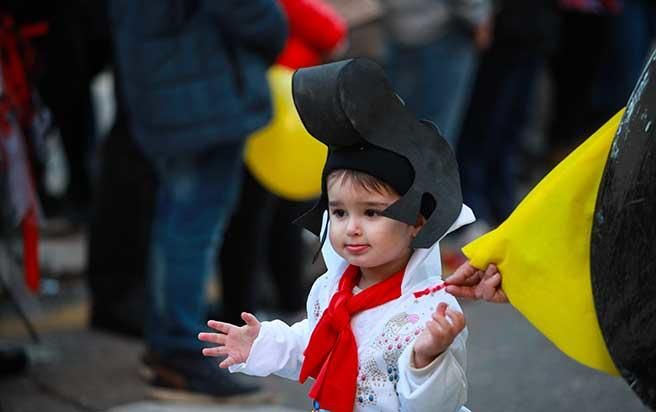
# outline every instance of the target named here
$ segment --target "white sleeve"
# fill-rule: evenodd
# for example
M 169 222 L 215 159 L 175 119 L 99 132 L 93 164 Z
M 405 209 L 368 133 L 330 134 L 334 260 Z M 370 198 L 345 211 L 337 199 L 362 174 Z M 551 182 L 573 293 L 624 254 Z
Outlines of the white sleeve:
M 304 352 L 310 339 L 311 334 L 320 316 L 321 303 L 325 300 L 327 279 L 325 275 L 316 280 L 310 292 L 307 303 L 308 318 L 291 326 L 279 320 L 267 322 L 262 322 L 260 331 L 254 342 L 247 360 L 243 363 L 234 365 L 229 368 L 230 372 L 239 372 L 255 376 L 266 376 L 273 374 L 293 380 L 298 380 L 304 357 Z
M 425 411 L 437 409 L 441 411 L 453 412 L 468 410 L 462 407 L 467 399 L 467 382 L 465 373 L 466 367 L 466 349 L 465 345 L 468 329 L 464 329 L 456 338 L 449 348 L 426 367 L 421 369 L 414 368 L 411 362 L 414 345 L 408 345 L 398 359 L 399 378 L 397 389 L 400 405 L 400 411 L 405 412 Z
M 262 322 L 260 331 L 252 346 L 251 351 L 246 362 L 229 367 L 230 372 L 239 372 L 255 376 L 266 376 L 274 374 L 287 378 L 297 380 L 299 376 L 304 357 L 303 353 L 309 339 L 309 331 L 308 320 L 306 319 L 291 326 L 279 320 L 267 322 Z

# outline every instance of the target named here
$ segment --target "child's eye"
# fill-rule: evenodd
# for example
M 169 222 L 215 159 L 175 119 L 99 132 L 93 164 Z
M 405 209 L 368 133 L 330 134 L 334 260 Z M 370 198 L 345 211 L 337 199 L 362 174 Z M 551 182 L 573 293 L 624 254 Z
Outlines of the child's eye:
M 331 214 L 339 218 L 344 217 L 345 213 L 346 212 L 342 209 L 333 209 Z
M 380 211 L 372 209 L 367 209 L 365 212 L 365 216 L 369 217 L 373 217 L 380 216 Z

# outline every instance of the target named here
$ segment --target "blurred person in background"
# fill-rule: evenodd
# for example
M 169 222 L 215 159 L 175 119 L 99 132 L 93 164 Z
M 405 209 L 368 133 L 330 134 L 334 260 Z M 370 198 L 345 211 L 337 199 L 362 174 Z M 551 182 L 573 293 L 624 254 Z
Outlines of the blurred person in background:
M 116 92 L 116 120 L 109 134 L 99 147 L 97 174 L 94 186 L 89 222 L 86 272 L 91 301 L 89 318 L 91 327 L 135 337 L 143 336 L 146 307 L 146 276 L 151 228 L 157 190 L 156 177 L 151 165 L 137 145 L 131 132 L 126 123 L 126 117 L 120 95 Z
M 223 229 L 238 195 L 241 178 L 241 159 L 245 138 L 270 120 L 272 109 L 265 73 L 282 49 L 286 38 L 286 26 L 283 13 L 273 0 L 188 1 L 182 0 L 110 0 L 109 6 L 120 92 L 124 99 L 127 124 L 138 145 L 152 164 L 158 181 L 150 249 L 148 295 L 147 355 L 144 359 L 152 372 L 152 396 L 169 399 L 216 398 L 253 394 L 259 387 L 240 382 L 202 357 L 195 333 L 203 327 L 207 309 L 206 287 L 215 253 L 222 240 Z
M 45 235 L 69 234 L 88 223 L 88 238 L 86 275 L 89 289 L 91 326 L 105 330 L 139 337 L 143 332 L 145 268 L 155 188 L 153 174 L 142 153 L 136 146 L 126 124 L 123 106 L 115 90 L 117 110 L 115 124 L 107 138 L 97 135 L 90 90 L 93 77 L 111 63 L 111 39 L 106 0 L 95 2 L 76 0 L 45 2 L 33 0 L 11 0 L 3 4 L 18 21 L 48 22 L 46 36 L 35 38 L 33 44 L 38 46 L 36 60 L 40 75 L 38 85 L 53 110 L 67 160 L 68 186 L 63 198 L 55 197 L 46 189 L 44 156 L 33 156 L 35 175 L 40 198 L 47 220 Z M 93 159 L 98 160 L 98 166 L 90 164 Z
M 495 18 L 493 41 L 489 49 L 482 53 L 475 80 L 470 104 L 466 112 L 461 135 L 457 147 L 457 152 L 464 198 L 477 215 L 478 221 L 463 230 L 459 243 L 467 243 L 497 225 L 507 217 L 516 205 L 517 183 L 518 149 L 528 121 L 533 113 L 537 82 L 549 53 L 553 52 L 557 27 L 552 0 L 527 1 L 521 0 L 504 0 L 499 2 Z
M 621 108 L 625 106 L 647 60 L 653 47 L 653 43 L 656 38 L 656 4 L 648 0 L 623 0 L 619 13 L 611 18 L 610 39 L 610 45 L 605 50 L 600 74 L 597 78 L 592 98 L 593 120 L 597 125 L 602 125 Z
M 472 79 L 475 72 L 478 51 L 488 47 L 491 37 L 491 0 L 459 0 L 455 1 L 415 0 L 383 0 L 386 11 L 385 24 L 387 28 L 389 46 L 388 57 L 388 72 L 393 85 L 410 110 L 420 118 L 426 118 L 436 123 L 453 148 L 460 129 L 463 113 L 469 99 Z
M 558 42 L 554 53 L 547 62 L 550 76 L 552 90 L 551 109 L 548 139 L 547 169 L 551 169 L 571 151 L 600 126 L 593 114 L 593 97 L 604 62 L 604 55 L 611 44 L 612 24 L 613 18 L 621 12 L 622 0 L 557 0 Z
M 251 287 L 258 283 L 256 273 L 258 263 L 263 263 L 273 279 L 275 308 L 283 316 L 292 316 L 305 309 L 305 297 L 309 290 L 303 271 L 308 262 L 308 254 L 302 235 L 303 229 L 291 222 L 305 211 L 313 203 L 287 200 L 267 191 L 245 167 L 245 176 L 240 199 L 225 233 L 222 248 L 217 258 L 223 292 L 221 300 L 223 312 L 212 316 L 240 325 L 242 311 L 255 312 L 263 308 L 259 307 L 260 289 Z M 320 0 L 279 0 L 289 23 L 290 36 L 276 63 L 284 67 L 295 69 L 320 64 L 345 45 L 347 28 L 344 20 L 326 3 Z
M 156 187 L 154 173 L 151 166 L 135 142 L 126 121 L 125 105 L 118 89 L 119 81 L 115 78 L 113 95 L 116 111 L 113 125 L 107 136 L 100 136 L 95 154 L 94 174 L 88 213 L 88 232 L 86 254 L 86 277 L 90 301 L 89 323 L 91 327 L 135 337 L 141 337 L 143 332 L 145 301 L 146 266 Z M 94 22 L 94 32 L 104 34 L 103 38 L 107 41 L 108 64 L 112 77 L 117 78 L 113 65 L 110 28 L 107 12 L 107 0 L 95 3 L 94 10 L 98 13 Z M 89 119 L 83 118 L 82 123 Z
M 46 234 L 63 235 L 78 231 L 86 224 L 91 200 L 92 181 L 91 160 L 97 133 L 91 90 L 92 79 L 107 66 L 111 55 L 110 36 L 107 28 L 105 2 L 101 1 L 65 0 L 55 2 L 8 0 L 2 4 L 9 9 L 18 21 L 41 21 L 47 23 L 47 33 L 35 40 L 39 73 L 37 87 L 46 105 L 51 110 L 54 126 L 58 129 L 66 161 L 67 183 L 63 195 L 59 196 L 50 192 L 46 185 L 46 156 L 41 152 L 33 160 L 35 171 L 35 182 L 47 224 L 44 228 Z
M 367 57 L 383 64 L 386 54 L 385 33 L 383 21 L 384 11 L 380 0 L 325 0 L 325 2 L 335 9 L 339 15 L 343 17 L 348 27 L 348 40 L 344 43 L 345 49 L 340 57 L 343 59 L 358 57 Z
M 613 20 L 612 33 L 612 50 L 618 53 L 614 61 L 621 65 L 616 72 L 620 76 L 618 80 L 619 92 L 616 101 L 622 105 L 626 104 L 632 91 L 653 48 L 656 37 L 656 5 L 653 1 L 645 0 L 624 0 L 621 13 Z

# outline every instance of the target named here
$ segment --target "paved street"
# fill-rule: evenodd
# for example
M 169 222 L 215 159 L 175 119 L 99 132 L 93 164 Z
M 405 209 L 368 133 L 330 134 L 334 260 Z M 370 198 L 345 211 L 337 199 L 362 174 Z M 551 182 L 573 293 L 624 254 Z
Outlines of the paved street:
M 277 377 L 260 380 L 275 399 L 275 403 L 263 405 L 193 405 L 159 404 L 147 400 L 145 385 L 138 374 L 139 358 L 142 348 L 138 341 L 86 329 L 86 296 L 81 278 L 63 283 L 59 295 L 45 299 L 44 311 L 34 319 L 43 339 L 43 343 L 29 347 L 34 362 L 30 370 L 21 376 L 0 380 L 0 412 L 94 412 L 99 411 L 122 412 L 211 412 L 261 411 L 284 412 L 309 410 L 305 387 Z M 621 379 L 604 375 L 577 364 L 558 351 L 510 306 L 479 303 L 464 303 L 470 331 L 468 375 L 470 384 L 468 407 L 475 412 L 552 411 L 639 412 L 647 410 Z M 0 301 L 0 342 L 28 342 L 23 328 L 5 299 Z M 69 261 L 62 259 L 63 264 L 74 264 L 80 245 L 67 245 L 58 245 Z

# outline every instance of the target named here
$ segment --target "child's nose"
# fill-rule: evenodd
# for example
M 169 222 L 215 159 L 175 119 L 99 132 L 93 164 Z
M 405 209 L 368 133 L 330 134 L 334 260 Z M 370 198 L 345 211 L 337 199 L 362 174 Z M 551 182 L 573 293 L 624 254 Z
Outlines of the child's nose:
M 361 234 L 361 227 L 358 219 L 356 218 L 350 218 L 347 225 L 347 234 L 351 236 Z

